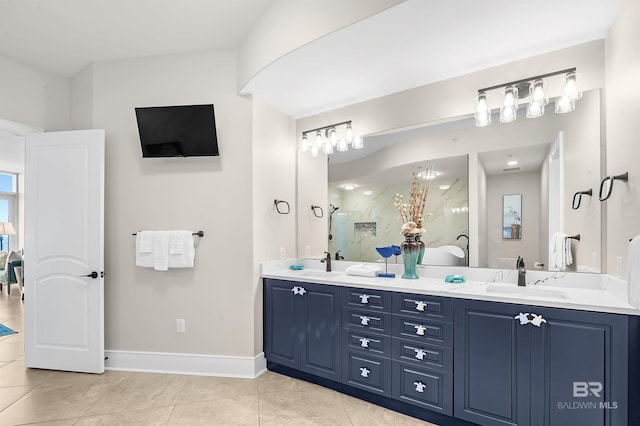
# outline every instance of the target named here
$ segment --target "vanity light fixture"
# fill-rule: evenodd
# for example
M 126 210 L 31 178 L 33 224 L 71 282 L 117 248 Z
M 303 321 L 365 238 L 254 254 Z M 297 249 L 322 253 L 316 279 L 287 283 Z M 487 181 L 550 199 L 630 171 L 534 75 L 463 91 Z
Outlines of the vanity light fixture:
M 332 154 L 336 151 L 343 152 L 348 151 L 350 146 L 353 149 L 363 149 L 363 143 L 362 138 L 354 135 L 352 121 L 347 121 L 336 123 L 302 132 L 302 138 L 300 144 L 300 150 L 304 152 L 310 151 L 312 156 L 317 156 L 321 151 L 328 155 Z M 315 133 L 315 143 L 309 143 L 309 134 Z M 344 125 L 344 131 L 340 130 Z
M 488 102 L 488 93 L 498 89 L 503 89 L 503 100 L 500 110 L 500 122 L 505 123 L 511 122 L 517 119 L 518 100 L 527 102 L 526 113 L 526 118 L 536 118 L 544 115 L 546 105 L 550 102 L 545 80 L 564 74 L 565 84 L 563 92 L 555 101 L 555 113 L 565 113 L 575 110 L 575 101 L 581 97 L 582 93 L 578 90 L 579 84 L 575 68 L 562 70 L 490 87 L 479 89 L 476 98 L 475 119 L 476 127 L 484 127 L 491 124 L 491 109 Z

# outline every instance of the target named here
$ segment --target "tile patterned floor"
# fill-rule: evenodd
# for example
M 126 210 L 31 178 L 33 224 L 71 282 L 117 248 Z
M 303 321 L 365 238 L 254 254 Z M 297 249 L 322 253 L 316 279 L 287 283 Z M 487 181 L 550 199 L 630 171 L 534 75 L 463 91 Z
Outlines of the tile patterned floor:
M 24 367 L 23 336 L 23 306 L 17 291 L 8 296 L 5 292 L 0 293 L 0 322 L 20 333 L 0 337 L 0 426 L 35 424 L 42 426 L 153 425 L 185 426 L 208 425 L 287 426 L 328 425 L 361 426 L 429 426 L 430 424 L 321 387 L 267 371 L 257 379 L 242 379 L 108 371 L 101 375 L 96 375 L 28 369 Z

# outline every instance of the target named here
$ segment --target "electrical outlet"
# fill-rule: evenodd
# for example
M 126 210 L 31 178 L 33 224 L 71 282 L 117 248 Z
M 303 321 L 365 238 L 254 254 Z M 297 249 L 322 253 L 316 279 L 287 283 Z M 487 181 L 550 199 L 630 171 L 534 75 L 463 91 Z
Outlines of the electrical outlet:
M 176 319 L 176 332 L 181 333 L 185 333 L 186 329 L 185 319 Z
M 280 250 L 280 259 L 284 260 L 285 258 L 286 260 L 286 249 L 285 247 L 281 247 Z
M 309 257 L 310 255 L 311 257 L 311 247 L 309 246 L 305 246 L 305 256 Z

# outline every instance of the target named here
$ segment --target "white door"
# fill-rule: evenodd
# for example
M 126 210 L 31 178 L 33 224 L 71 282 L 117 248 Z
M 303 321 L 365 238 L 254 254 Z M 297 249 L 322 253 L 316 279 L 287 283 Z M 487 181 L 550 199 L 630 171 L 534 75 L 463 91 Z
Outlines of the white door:
M 25 362 L 27 367 L 81 372 L 104 373 L 103 241 L 104 237 L 104 129 L 33 134 L 26 137 L 25 186 L 25 242 L 24 265 L 25 293 Z

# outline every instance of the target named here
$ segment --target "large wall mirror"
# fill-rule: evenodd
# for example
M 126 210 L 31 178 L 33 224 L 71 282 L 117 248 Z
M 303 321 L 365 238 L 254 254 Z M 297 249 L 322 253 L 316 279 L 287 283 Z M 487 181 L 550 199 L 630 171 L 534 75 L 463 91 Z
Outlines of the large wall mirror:
M 579 209 L 572 209 L 573 193 L 598 188 L 601 176 L 601 131 L 600 90 L 587 91 L 572 113 L 556 115 L 551 104 L 544 116 L 536 119 L 526 119 L 523 115 L 512 123 L 500 123 L 497 116 L 490 127 L 476 128 L 472 117 L 461 117 L 439 123 L 427 123 L 404 129 L 393 129 L 365 137 L 365 150 L 332 154 L 328 161 L 325 211 L 322 250 L 341 256 L 346 260 L 374 262 L 380 260 L 374 247 L 401 243 L 399 214 L 393 203 L 396 193 L 408 195 L 412 170 L 421 167 L 440 172 L 431 183 L 425 214 L 427 218 L 423 240 L 431 250 L 431 256 L 425 255 L 425 264 L 513 268 L 517 256 L 523 256 L 529 268 L 586 272 L 602 272 L 602 247 L 601 206 L 596 197 L 583 196 Z M 550 248 L 557 234 L 581 237 L 569 240 L 573 261 L 562 268 L 556 266 Z M 520 233 L 519 238 L 504 238 L 505 200 L 506 195 L 519 195 L 518 219 L 513 219 Z M 303 229 L 298 232 L 298 254 L 304 256 L 312 244 Z M 299 168 L 299 193 L 304 193 L 309 181 L 307 167 Z

